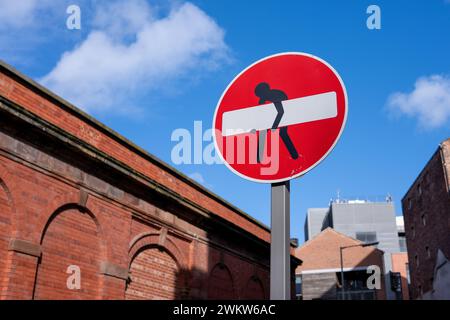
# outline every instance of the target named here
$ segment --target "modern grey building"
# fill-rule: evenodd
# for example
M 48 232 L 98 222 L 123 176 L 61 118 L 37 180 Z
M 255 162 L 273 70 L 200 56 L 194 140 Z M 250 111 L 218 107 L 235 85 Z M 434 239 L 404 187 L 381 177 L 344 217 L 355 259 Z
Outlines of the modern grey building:
M 326 219 L 328 216 L 329 208 L 310 208 L 307 212 L 304 229 L 305 238 L 305 242 L 309 240 L 326 228 L 327 223 Z
M 328 208 L 316 208 L 308 210 L 305 222 L 305 241 L 307 241 L 328 227 L 330 227 L 341 233 L 364 242 L 379 242 L 377 248 L 384 251 L 384 267 L 386 274 L 386 288 L 391 288 L 389 272 L 392 268 L 391 254 L 400 252 L 406 250 L 403 244 L 400 249 L 402 240 L 399 236 L 399 231 L 397 227 L 394 204 L 389 197 L 383 202 L 375 202 L 356 200 L 333 200 Z M 394 299 L 394 292 L 388 291 L 388 299 Z

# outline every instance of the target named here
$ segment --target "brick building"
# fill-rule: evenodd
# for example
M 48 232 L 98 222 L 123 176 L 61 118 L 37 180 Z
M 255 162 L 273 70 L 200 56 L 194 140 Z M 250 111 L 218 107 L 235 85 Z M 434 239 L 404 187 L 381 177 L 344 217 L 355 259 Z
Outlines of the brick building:
M 304 262 L 296 269 L 296 273 L 298 293 L 303 300 L 310 300 L 315 299 L 330 300 L 341 299 L 341 290 L 342 286 L 340 274 L 341 270 L 340 247 L 355 246 L 343 250 L 343 265 L 346 299 L 386 299 L 384 276 L 384 272 L 383 251 L 372 246 L 368 247 L 361 247 L 362 242 L 341 233 L 331 228 L 327 228 L 306 242 L 300 247 L 296 249 L 296 256 Z M 380 268 L 380 290 L 370 290 L 367 286 L 367 281 L 372 272 L 369 274 L 366 269 L 374 264 Z
M 400 252 L 391 254 L 392 267 L 392 272 L 399 274 L 401 283 L 401 288 L 398 289 L 400 299 L 400 296 L 402 300 L 409 300 L 409 267 L 408 256 L 406 252 Z
M 433 283 L 435 279 L 436 264 L 439 250 L 448 260 L 450 256 L 450 139 L 446 139 L 438 148 L 412 185 L 403 198 L 402 203 L 408 252 L 411 281 L 411 297 L 415 299 L 422 298 L 424 294 L 433 291 Z
M 269 246 L 270 234 L 268 228 L 182 174 L 156 158 L 2 62 L 0 66 L 0 299 L 267 299 L 269 295 Z M 81 272 L 81 289 L 68 290 L 69 266 L 78 266 Z M 301 261 L 292 257 L 293 271 Z
M 377 248 L 384 252 L 385 287 L 389 289 L 386 292 L 388 300 L 405 298 L 396 286 L 390 280 L 395 280 L 394 276 L 399 277 L 399 273 L 392 274 L 394 271 L 392 265 L 392 254 L 406 251 L 404 232 L 403 228 L 398 223 L 402 221 L 396 217 L 394 202 L 389 195 L 383 201 L 377 200 L 373 201 L 367 200 L 352 200 L 339 198 L 331 201 L 328 208 L 320 208 L 308 209 L 307 215 L 305 221 L 305 239 L 309 239 L 328 227 L 330 227 L 337 231 L 350 237 L 365 242 L 379 242 Z M 401 281 L 406 282 L 406 277 Z
M 396 221 L 398 234 L 400 247 L 400 252 L 391 253 L 392 268 L 392 272 L 398 274 L 401 282 L 401 287 L 396 289 L 396 293 L 397 299 L 409 300 L 409 285 L 410 281 L 409 270 L 409 264 L 406 243 L 406 239 L 404 225 L 404 221 L 403 216 L 397 216 Z

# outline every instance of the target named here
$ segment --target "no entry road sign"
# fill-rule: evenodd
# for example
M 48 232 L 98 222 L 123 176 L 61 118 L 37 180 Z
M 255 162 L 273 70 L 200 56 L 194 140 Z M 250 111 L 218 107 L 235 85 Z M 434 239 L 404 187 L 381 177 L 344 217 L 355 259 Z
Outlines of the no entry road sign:
M 257 182 L 272 183 L 283 182 L 302 175 L 313 168 L 325 158 L 336 144 L 344 128 L 347 115 L 347 96 L 345 87 L 339 75 L 329 64 L 317 57 L 303 53 L 283 53 L 267 57 L 253 64 L 239 74 L 227 87 L 218 103 L 213 120 L 215 146 L 226 165 L 235 173 L 244 178 Z

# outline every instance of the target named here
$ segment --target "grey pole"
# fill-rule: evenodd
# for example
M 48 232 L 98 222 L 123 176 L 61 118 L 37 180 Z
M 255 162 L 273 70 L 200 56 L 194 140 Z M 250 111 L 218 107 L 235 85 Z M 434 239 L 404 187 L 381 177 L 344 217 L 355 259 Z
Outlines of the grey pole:
M 341 273 L 341 294 L 342 300 L 345 300 L 345 291 L 344 278 L 343 261 L 343 247 L 340 247 L 340 255 Z
M 270 274 L 270 296 L 271 300 L 291 300 L 290 286 L 291 282 L 290 267 L 290 182 L 285 182 L 272 184 L 271 189 L 271 251 Z

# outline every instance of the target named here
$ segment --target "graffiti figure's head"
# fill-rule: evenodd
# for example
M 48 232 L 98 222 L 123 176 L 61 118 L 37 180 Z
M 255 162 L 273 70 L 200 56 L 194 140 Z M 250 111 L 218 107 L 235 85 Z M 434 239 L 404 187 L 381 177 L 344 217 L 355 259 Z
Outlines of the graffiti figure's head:
M 267 97 L 271 90 L 269 84 L 262 82 L 263 83 L 259 83 L 255 88 L 255 95 L 261 99 L 268 100 Z

